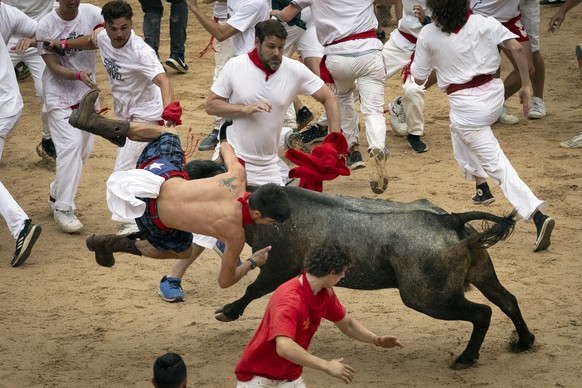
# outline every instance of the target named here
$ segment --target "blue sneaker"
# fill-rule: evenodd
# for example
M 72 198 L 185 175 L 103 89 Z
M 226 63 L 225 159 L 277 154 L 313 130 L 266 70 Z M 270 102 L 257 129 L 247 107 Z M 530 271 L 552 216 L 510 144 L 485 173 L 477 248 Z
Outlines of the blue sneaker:
M 158 293 L 165 301 L 170 302 L 174 302 L 183 301 L 184 297 L 184 294 L 181 287 L 181 278 L 169 277 L 165 276 L 161 279 Z
M 218 240 L 217 241 L 214 246 L 213 249 L 221 258 L 223 257 L 225 248 L 225 245 L 222 241 Z M 239 259 L 237 265 L 238 266 L 240 266 L 242 263 L 239 256 Z

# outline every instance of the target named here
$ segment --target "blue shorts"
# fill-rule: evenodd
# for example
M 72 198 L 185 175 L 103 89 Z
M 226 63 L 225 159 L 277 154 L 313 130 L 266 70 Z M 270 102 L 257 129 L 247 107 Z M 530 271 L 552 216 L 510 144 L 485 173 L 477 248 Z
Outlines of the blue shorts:
M 165 133 L 160 136 L 149 143 L 143 151 L 137 163 L 138 168 L 145 169 L 157 175 L 161 176 L 167 180 L 173 177 L 180 177 L 184 179 L 188 179 L 186 174 L 181 170 L 184 163 L 184 156 L 178 135 L 170 133 Z M 179 253 L 185 251 L 192 245 L 193 237 L 192 233 L 179 230 L 166 228 L 159 219 L 157 213 L 157 203 L 156 199 L 148 198 L 139 198 L 146 202 L 146 209 L 143 215 L 136 219 L 137 226 L 145 239 L 157 249 L 161 251 L 166 251 L 170 250 Z M 155 164 L 155 168 L 151 167 Z

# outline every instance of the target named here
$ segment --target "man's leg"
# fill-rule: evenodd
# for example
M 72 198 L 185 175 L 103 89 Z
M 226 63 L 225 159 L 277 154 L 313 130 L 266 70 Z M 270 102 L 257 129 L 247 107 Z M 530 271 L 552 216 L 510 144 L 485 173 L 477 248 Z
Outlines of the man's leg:
M 160 42 L 160 26 L 163 13 L 163 6 L 160 0 L 139 0 L 144 14 L 143 27 L 144 37 L 144 41 L 158 54 Z
M 186 29 L 188 21 L 188 16 L 189 12 L 185 0 L 168 0 L 171 4 L 170 19 L 169 23 L 170 35 L 170 57 L 166 60 L 165 64 L 174 69 L 182 73 L 186 73 L 188 70 L 188 65 L 184 62 L 186 35 Z
M 184 275 L 187 270 L 198 257 L 203 252 L 205 248 L 193 243 L 189 250 L 181 253 L 177 260 L 176 259 L 168 275 L 163 277 L 160 282 L 158 293 L 164 300 L 169 302 L 182 301 L 184 298 L 184 293 L 181 287 L 181 282 Z

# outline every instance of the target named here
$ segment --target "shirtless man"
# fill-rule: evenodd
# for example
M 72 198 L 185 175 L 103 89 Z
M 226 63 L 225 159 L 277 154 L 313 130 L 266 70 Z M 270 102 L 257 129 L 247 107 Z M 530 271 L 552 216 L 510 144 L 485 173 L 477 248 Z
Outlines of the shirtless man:
M 290 214 L 290 203 L 282 187 L 274 184 L 263 185 L 252 193 L 246 193 L 246 173 L 230 145 L 224 141 L 220 149 L 227 172 L 211 178 L 188 180 L 188 176 L 182 169 L 184 158 L 179 138 L 172 129 L 150 124 L 111 120 L 95 114 L 94 105 L 99 93 L 93 89 L 83 97 L 79 108 L 70 118 L 70 125 L 112 140 L 119 145 L 126 139 L 149 142 L 138 161 L 139 169 L 114 172 L 108 180 L 108 204 L 111 211 L 123 217 L 134 216 L 144 240 L 138 240 L 136 234 L 126 236 L 104 235 L 92 235 L 87 238 L 87 247 L 95 253 L 97 263 L 108 268 L 115 264 L 113 252 L 124 252 L 159 259 L 177 258 L 186 259 L 195 254 L 192 242 L 192 233 L 209 235 L 222 241 L 226 244 L 217 283 L 223 288 L 227 288 L 239 281 L 247 272 L 266 263 L 270 246 L 255 252 L 251 258 L 239 264 L 239 256 L 245 244 L 244 226 L 252 223 L 263 224 L 286 221 Z

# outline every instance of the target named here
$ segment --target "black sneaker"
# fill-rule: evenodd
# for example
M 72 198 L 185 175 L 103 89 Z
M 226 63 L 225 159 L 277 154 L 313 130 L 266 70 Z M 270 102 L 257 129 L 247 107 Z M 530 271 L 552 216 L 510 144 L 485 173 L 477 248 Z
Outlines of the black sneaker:
M 39 144 L 36 149 L 37 150 L 37 154 L 44 160 L 52 160 L 52 161 L 56 160 L 57 155 L 55 147 L 52 138 L 46 139 L 43 138 Z
M 534 252 L 545 250 L 549 247 L 551 243 L 550 238 L 551 238 L 551 234 L 555 225 L 555 221 L 550 217 L 544 214 L 539 210 L 534 216 L 534 223 L 536 227 L 537 237 L 533 249 Z
M 347 157 L 346 163 L 350 170 L 355 170 L 360 169 L 366 167 L 366 166 L 359 151 L 352 151 Z
M 308 129 L 300 133 L 301 140 L 305 144 L 311 145 L 317 143 L 322 143 L 325 138 L 328 134 L 328 128 L 318 124 L 314 124 L 316 125 L 309 126 Z
M 308 145 L 304 143 L 300 134 L 296 132 L 290 132 L 286 134 L 285 139 L 285 144 L 288 150 L 289 149 L 296 149 L 306 153 L 310 153 L 310 151 Z
M 214 130 L 200 143 L 199 148 L 199 150 L 204 151 L 210 150 L 214 150 L 216 147 L 218 143 L 218 130 Z
M 299 131 L 305 127 L 310 122 L 314 119 L 312 112 L 305 106 L 298 111 L 297 111 L 296 115 L 297 131 Z
M 471 198 L 474 205 L 475 204 L 489 204 L 495 201 L 494 197 L 491 193 L 488 185 L 487 182 L 481 184 L 476 186 L 476 194 Z
M 11 264 L 12 267 L 16 267 L 24 263 L 29 256 L 34 245 L 36 241 L 40 235 L 42 230 L 41 226 L 33 224 L 30 219 L 26 220 L 23 228 L 18 237 L 16 241 L 16 248 Z
M 181 73 L 187 73 L 189 68 L 188 69 L 188 65 L 184 62 L 183 58 L 177 55 L 171 54 L 169 58 L 165 61 L 165 65 Z
M 409 134 L 408 133 L 407 138 L 409 145 L 415 152 L 419 153 L 423 153 L 427 151 L 428 151 L 428 146 L 422 141 L 420 136 L 416 135 Z

